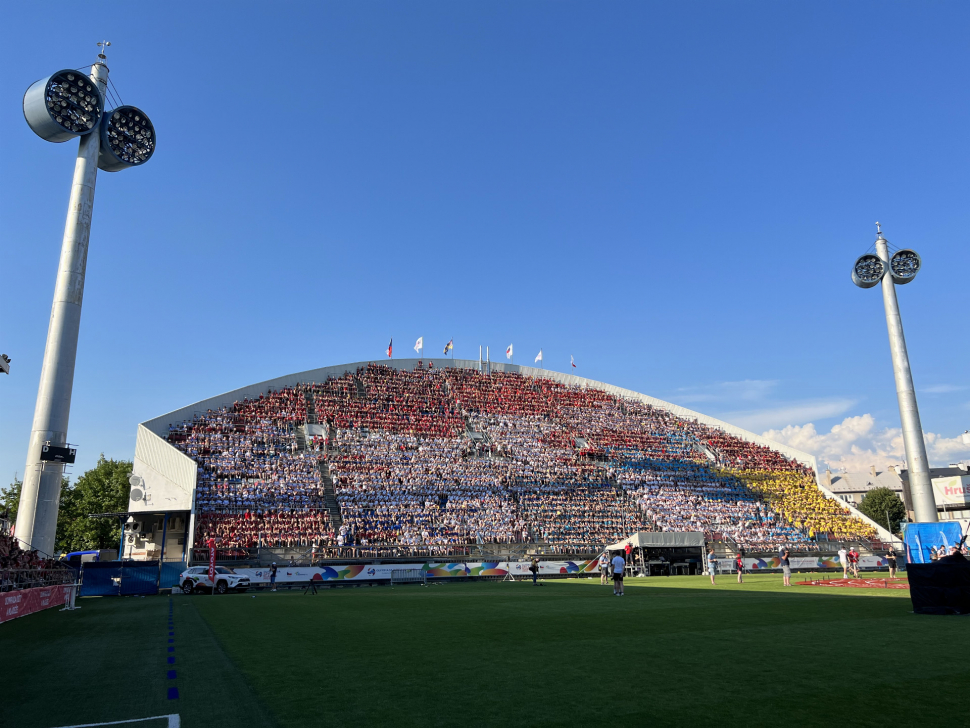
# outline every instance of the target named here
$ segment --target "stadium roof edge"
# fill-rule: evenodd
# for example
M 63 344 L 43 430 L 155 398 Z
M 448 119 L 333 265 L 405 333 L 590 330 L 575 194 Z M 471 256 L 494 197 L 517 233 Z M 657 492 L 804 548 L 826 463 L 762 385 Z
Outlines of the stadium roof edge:
M 369 364 L 379 364 L 399 369 L 413 370 L 422 359 L 409 358 L 357 362 L 297 372 L 239 388 L 205 399 L 142 422 L 140 426 L 163 438 L 167 437 L 169 425 L 192 419 L 197 414 L 229 405 L 242 399 L 257 397 L 271 389 L 277 389 L 301 383 L 325 381 L 328 377 L 337 377 Z M 697 421 L 718 428 L 741 439 L 771 448 L 817 471 L 816 460 L 812 455 L 771 440 L 731 424 L 689 409 L 627 389 L 570 374 L 508 363 L 491 362 L 491 371 L 513 372 L 532 377 L 543 377 L 568 385 L 583 386 L 600 390 L 623 398 L 637 400 L 666 410 L 677 416 Z M 441 368 L 479 369 L 479 360 L 448 359 L 443 357 L 434 366 Z

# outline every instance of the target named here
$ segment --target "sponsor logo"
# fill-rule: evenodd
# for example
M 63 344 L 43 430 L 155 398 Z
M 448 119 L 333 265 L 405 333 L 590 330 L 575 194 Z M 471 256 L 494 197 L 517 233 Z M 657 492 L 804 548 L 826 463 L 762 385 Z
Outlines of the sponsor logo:
M 9 617 L 15 615 L 19 612 L 19 606 L 15 606 L 11 607 L 6 608 L 6 616 Z
M 5 598 L 4 604 L 7 605 L 13 604 L 17 604 L 22 600 L 22 595 L 18 594 L 14 596 L 9 596 Z

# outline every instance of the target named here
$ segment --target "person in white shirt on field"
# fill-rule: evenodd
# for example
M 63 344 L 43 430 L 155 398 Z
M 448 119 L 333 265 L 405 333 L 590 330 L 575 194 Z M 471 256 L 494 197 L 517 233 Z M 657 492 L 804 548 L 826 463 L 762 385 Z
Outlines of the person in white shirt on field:
M 623 580 L 626 560 L 619 554 L 612 559 L 613 574 L 614 590 L 614 594 L 618 596 L 623 596 Z
M 601 574 L 601 584 L 606 585 L 608 581 L 609 560 L 606 551 L 599 556 L 598 567 Z
M 843 545 L 838 552 L 839 557 L 843 570 L 843 578 L 847 578 L 848 572 L 848 553 L 845 547 Z

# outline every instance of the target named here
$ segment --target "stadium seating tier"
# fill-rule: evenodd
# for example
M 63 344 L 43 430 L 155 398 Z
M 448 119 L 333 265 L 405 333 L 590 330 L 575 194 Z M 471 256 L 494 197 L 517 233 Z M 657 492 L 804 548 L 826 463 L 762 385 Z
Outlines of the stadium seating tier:
M 470 369 L 422 367 L 409 371 L 373 364 L 320 383 L 302 383 L 171 425 L 168 441 L 198 462 L 196 543 L 217 536 L 224 547 L 281 546 L 433 546 L 441 551 L 474 543 L 542 542 L 559 547 L 592 547 L 620 539 L 635 530 L 704 531 L 709 539 L 728 539 L 750 550 L 775 548 L 784 543 L 799 550 L 814 548 L 818 537 L 871 538 L 873 529 L 819 492 L 808 469 L 774 450 L 649 405 L 594 389 L 506 372 L 486 374 Z M 310 413 L 329 434 L 307 441 L 298 431 Z M 325 501 L 330 482 L 340 508 L 341 524 L 332 523 Z

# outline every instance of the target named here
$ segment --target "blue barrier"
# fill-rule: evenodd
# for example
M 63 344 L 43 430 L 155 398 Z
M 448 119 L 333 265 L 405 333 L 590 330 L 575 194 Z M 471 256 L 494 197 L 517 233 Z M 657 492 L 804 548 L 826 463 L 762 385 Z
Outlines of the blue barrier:
M 118 596 L 158 594 L 159 562 L 155 561 L 140 562 L 136 561 L 84 562 L 81 571 L 81 587 L 78 596 Z
M 87 562 L 81 565 L 81 586 L 78 595 L 82 597 L 91 596 L 112 596 L 120 594 L 121 568 L 121 562 Z
M 180 575 L 187 567 L 185 562 L 180 561 L 176 562 L 162 562 L 159 583 L 159 589 L 166 589 L 179 586 L 178 579 Z
M 942 546 L 948 548 L 958 544 L 962 536 L 961 523 L 953 521 L 933 523 L 910 523 L 904 525 L 904 542 L 906 549 L 908 563 L 927 563 L 931 561 L 930 549 Z

